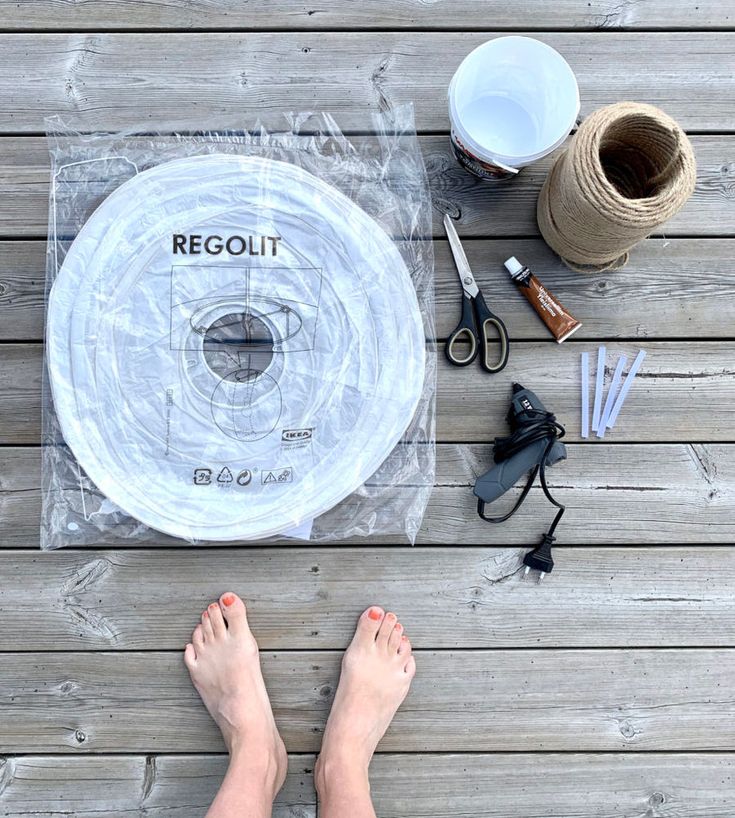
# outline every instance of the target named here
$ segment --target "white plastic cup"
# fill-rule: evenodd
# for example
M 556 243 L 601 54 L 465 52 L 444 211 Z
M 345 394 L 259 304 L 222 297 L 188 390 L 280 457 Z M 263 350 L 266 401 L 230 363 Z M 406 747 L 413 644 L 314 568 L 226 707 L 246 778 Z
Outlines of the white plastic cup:
M 482 179 L 502 179 L 514 176 L 524 167 L 547 155 L 561 145 L 575 125 L 580 109 L 579 90 L 575 75 L 567 62 L 555 49 L 533 38 L 517 36 L 507 36 L 491 40 L 474 49 L 462 62 L 452 78 L 448 93 L 452 145 L 458 161 L 471 172 Z

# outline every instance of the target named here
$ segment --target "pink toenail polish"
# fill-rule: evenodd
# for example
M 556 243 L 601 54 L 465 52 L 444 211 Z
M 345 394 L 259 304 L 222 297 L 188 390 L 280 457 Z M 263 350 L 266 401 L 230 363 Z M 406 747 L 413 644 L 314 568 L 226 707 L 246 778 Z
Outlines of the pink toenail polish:
M 381 619 L 381 614 L 379 610 L 374 608 L 371 608 L 368 614 L 369 618 L 374 621 L 377 621 Z
M 227 594 L 223 597 L 222 601 L 225 606 L 230 606 L 234 603 L 235 599 L 234 595 L 230 594 Z
M 396 631 L 400 630 L 402 626 L 401 625 L 400 623 L 396 623 L 396 624 L 394 627 Z
M 408 637 L 404 635 L 401 638 L 403 642 L 408 641 Z
M 396 618 L 394 614 L 392 613 L 388 613 L 386 618 L 389 620 L 392 620 Z
M 203 617 L 208 617 L 208 612 L 206 609 L 202 614 Z

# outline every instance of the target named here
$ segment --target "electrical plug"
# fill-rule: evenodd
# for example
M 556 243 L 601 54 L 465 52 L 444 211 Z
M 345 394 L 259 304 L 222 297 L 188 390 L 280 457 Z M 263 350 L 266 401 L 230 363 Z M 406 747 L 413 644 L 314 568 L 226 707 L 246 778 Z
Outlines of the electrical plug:
M 523 561 L 525 566 L 524 577 L 532 570 L 540 571 L 539 582 L 549 573 L 553 570 L 554 563 L 551 552 L 555 537 L 548 533 L 543 536 L 541 544 L 535 549 L 526 554 Z

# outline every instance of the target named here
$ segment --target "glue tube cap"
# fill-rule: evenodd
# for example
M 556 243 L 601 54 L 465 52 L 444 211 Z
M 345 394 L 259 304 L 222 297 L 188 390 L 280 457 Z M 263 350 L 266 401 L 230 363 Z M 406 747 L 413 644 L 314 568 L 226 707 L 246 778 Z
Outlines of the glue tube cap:
M 505 261 L 504 265 L 510 274 L 511 276 L 515 276 L 525 268 L 517 259 L 516 257 L 511 257 Z

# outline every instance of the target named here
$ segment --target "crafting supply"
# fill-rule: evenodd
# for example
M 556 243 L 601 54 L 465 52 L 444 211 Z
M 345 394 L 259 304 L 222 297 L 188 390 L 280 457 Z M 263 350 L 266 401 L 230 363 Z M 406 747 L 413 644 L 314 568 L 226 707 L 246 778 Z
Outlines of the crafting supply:
M 566 430 L 557 421 L 553 413 L 548 412 L 536 394 L 518 383 L 513 383 L 511 405 L 507 415 L 511 433 L 508 437 L 495 439 L 493 449 L 495 464 L 490 470 L 477 479 L 473 492 L 478 499 L 478 513 L 484 521 L 500 524 L 513 516 L 525 500 L 538 474 L 545 496 L 558 510 L 548 532 L 543 536 L 541 545 L 525 555 L 526 574 L 531 569 L 539 570 L 541 579 L 554 568 L 550 550 L 555 539 L 554 533 L 565 511 L 565 507 L 554 499 L 548 487 L 545 474 L 546 467 L 566 459 L 566 447 L 561 442 Z M 487 517 L 486 507 L 512 488 L 522 475 L 530 472 L 529 477 L 516 503 L 508 513 L 498 517 Z
M 590 419 L 589 414 L 589 352 L 581 352 L 581 438 L 589 438 Z
M 645 351 L 641 349 L 638 353 L 628 373 L 616 400 L 607 423 L 608 428 L 613 428 L 627 396 L 632 386 L 633 381 L 639 370 L 646 355 Z
M 604 380 L 606 356 L 606 350 L 605 346 L 600 346 L 598 350 L 593 411 L 592 423 L 591 427 L 594 432 L 598 431 L 601 413 L 603 392 L 604 392 Z
M 448 92 L 452 147 L 458 161 L 473 174 L 485 180 L 512 178 L 523 167 L 549 154 L 563 142 L 575 125 L 580 106 L 579 91 L 574 73 L 562 56 L 548 45 L 535 39 L 513 35 L 496 38 L 477 47 L 463 61 L 452 78 Z
M 372 218 L 337 189 L 295 165 L 259 157 L 213 153 L 169 161 L 133 176 L 103 201 L 82 228 L 68 252 L 50 293 L 47 328 L 48 369 L 60 430 L 82 469 L 111 503 L 152 528 L 179 537 L 214 541 L 251 540 L 295 529 L 336 505 L 372 476 L 397 444 L 414 416 L 424 385 L 425 334 L 417 297 L 408 269 L 392 239 Z
M 581 271 L 616 269 L 626 265 L 630 249 L 679 211 L 695 189 L 696 163 L 690 140 L 673 119 L 652 105 L 632 102 L 621 102 L 599 109 L 586 118 L 572 139 L 567 150 L 556 160 L 545 181 L 538 200 L 537 213 L 539 227 L 546 242 L 573 269 Z
M 615 368 L 613 378 L 602 412 L 598 426 L 597 433 L 597 438 L 603 438 L 605 434 L 606 426 L 610 413 L 614 404 L 615 398 L 621 381 L 622 371 L 627 361 L 626 355 L 621 355 Z
M 463 292 L 461 317 L 458 325 L 448 338 L 445 347 L 445 355 L 451 363 L 457 366 L 466 366 L 472 363 L 479 354 L 481 367 L 490 373 L 497 373 L 506 367 L 509 354 L 509 339 L 506 327 L 502 320 L 488 308 L 482 294 L 477 285 L 451 218 L 445 214 L 444 224 Z
M 505 261 L 504 265 L 508 271 L 514 284 L 534 308 L 556 340 L 561 343 L 568 338 L 582 326 L 541 283 L 535 275 L 525 266 L 520 263 L 514 256 Z

